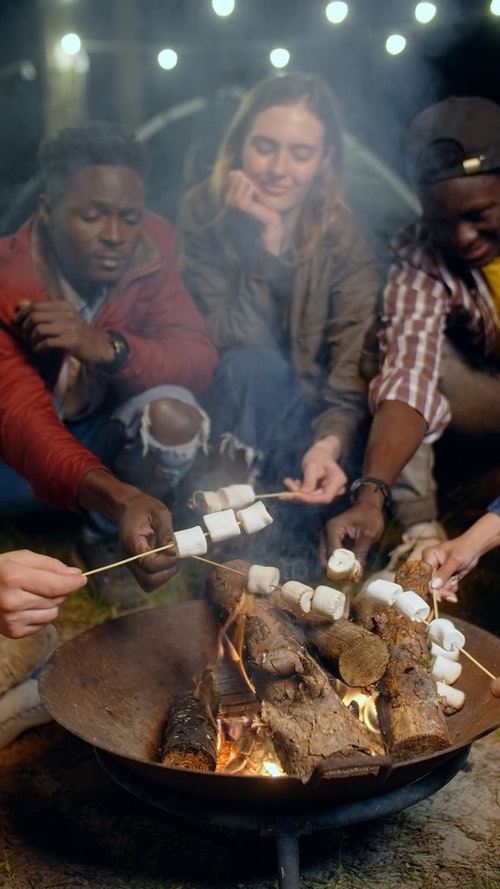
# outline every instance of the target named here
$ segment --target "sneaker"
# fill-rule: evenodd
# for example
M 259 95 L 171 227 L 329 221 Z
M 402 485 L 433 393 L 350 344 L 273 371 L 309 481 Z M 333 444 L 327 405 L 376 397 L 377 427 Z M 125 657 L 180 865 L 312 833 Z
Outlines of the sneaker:
M 99 572 L 89 578 L 102 604 L 126 608 L 132 608 L 145 604 L 148 600 L 147 594 L 138 584 L 127 565 L 121 565 L 102 572 Z M 88 570 L 116 563 L 122 558 L 120 554 L 115 540 L 105 540 L 89 541 L 83 534 L 78 542 L 77 548 Z
M 3 695 L 15 686 L 31 677 L 35 670 L 44 664 L 56 648 L 58 641 L 58 632 L 53 624 L 50 624 L 38 632 L 20 639 L 11 639 L 0 635 L 0 695 Z
M 0 698 L 0 750 L 12 743 L 17 737 L 30 728 L 51 722 L 52 718 L 42 705 L 39 694 L 37 680 L 32 678 L 15 686 Z
M 397 571 L 406 561 L 420 560 L 422 552 L 425 547 L 438 544 L 449 539 L 442 525 L 436 521 L 417 523 L 410 526 L 402 536 L 402 542 L 391 551 L 387 565 L 384 569 L 377 571 L 369 578 L 365 582 L 364 586 L 373 580 L 380 579 L 393 582 Z

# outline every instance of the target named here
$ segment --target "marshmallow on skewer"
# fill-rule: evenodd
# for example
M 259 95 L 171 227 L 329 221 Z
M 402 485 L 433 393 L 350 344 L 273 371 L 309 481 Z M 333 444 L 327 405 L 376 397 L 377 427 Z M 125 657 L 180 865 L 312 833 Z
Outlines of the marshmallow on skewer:
M 332 553 L 327 563 L 326 572 L 328 578 L 332 580 L 346 580 L 356 581 L 361 577 L 362 571 L 362 567 L 352 551 L 344 548 L 337 548 Z
M 205 534 L 200 526 L 194 526 L 194 527 L 178 531 L 174 531 L 173 535 L 175 542 L 178 556 L 182 558 L 190 556 L 204 555 L 207 551 L 207 540 Z
M 431 668 L 431 675 L 436 680 L 442 681 L 450 685 L 454 684 L 460 676 L 462 671 L 462 665 L 458 662 L 452 661 L 447 658 L 439 656 L 435 658 Z
M 462 708 L 465 702 L 465 694 L 460 690 L 446 684 L 437 680 L 436 685 L 438 696 L 442 700 L 443 708 L 446 714 L 457 712 Z
M 311 610 L 311 605 L 314 593 L 313 588 L 303 583 L 296 581 L 286 581 L 281 588 L 281 597 L 284 602 L 292 606 L 298 607 L 303 613 L 308 614 Z
M 411 590 L 405 590 L 400 593 L 396 593 L 394 597 L 394 607 L 402 614 L 411 620 L 416 621 L 424 621 L 430 615 L 430 606 L 424 599 Z
M 394 603 L 395 595 L 403 592 L 402 586 L 393 582 L 381 579 L 377 579 L 368 583 L 363 591 L 364 595 L 367 597 L 387 605 L 393 605 Z
M 248 573 L 247 584 L 248 591 L 253 594 L 264 594 L 269 595 L 279 586 L 280 573 L 279 569 L 271 566 L 251 565 Z
M 244 509 L 240 509 L 236 514 L 238 520 L 247 534 L 258 532 L 273 522 L 272 516 L 269 514 L 262 501 L 258 501 Z
M 234 512 L 231 508 L 217 512 L 208 514 L 203 516 L 203 520 L 207 528 L 211 541 L 215 543 L 223 541 L 232 537 L 241 535 L 241 530 Z
M 331 618 L 333 620 L 337 620 L 343 616 L 346 602 L 346 595 L 340 591 L 326 585 L 320 585 L 315 588 L 311 604 L 311 611 Z
M 190 505 L 200 513 L 211 513 L 220 511 L 226 508 L 227 506 L 226 500 L 220 494 L 220 492 L 197 490 L 192 495 Z
M 430 652 L 433 657 L 439 657 L 437 656 L 445 657 L 453 661 L 458 661 L 460 654 L 459 650 L 455 648 L 451 650 L 446 650 L 434 642 L 431 641 Z
M 223 504 L 223 508 L 231 508 L 235 510 L 243 508 L 254 503 L 256 496 L 253 487 L 248 484 L 234 484 L 228 486 L 219 488 L 216 493 L 220 497 Z
M 444 618 L 439 618 L 431 621 L 429 625 L 429 639 L 439 645 L 446 650 L 461 649 L 465 646 L 465 637 L 454 625 L 452 621 Z

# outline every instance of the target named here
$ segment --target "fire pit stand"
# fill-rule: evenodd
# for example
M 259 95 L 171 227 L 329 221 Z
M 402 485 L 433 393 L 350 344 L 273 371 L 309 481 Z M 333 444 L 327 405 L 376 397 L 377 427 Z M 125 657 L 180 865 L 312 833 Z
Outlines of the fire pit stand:
M 314 830 L 338 828 L 374 820 L 400 812 L 435 793 L 451 780 L 464 766 L 470 751 L 470 745 L 461 749 L 451 758 L 413 782 L 373 797 L 315 809 L 310 803 L 304 812 L 300 806 L 295 813 L 288 805 L 287 811 L 270 813 L 264 808 L 242 803 L 232 804 L 225 801 L 221 804 L 205 799 L 201 800 L 192 795 L 170 790 L 149 781 L 124 765 L 114 756 L 94 747 L 97 760 L 111 779 L 124 789 L 147 803 L 160 808 L 170 814 L 204 826 L 221 828 L 233 831 L 247 831 L 265 838 L 276 838 L 279 889 L 300 889 L 299 840 L 301 836 L 310 835 Z

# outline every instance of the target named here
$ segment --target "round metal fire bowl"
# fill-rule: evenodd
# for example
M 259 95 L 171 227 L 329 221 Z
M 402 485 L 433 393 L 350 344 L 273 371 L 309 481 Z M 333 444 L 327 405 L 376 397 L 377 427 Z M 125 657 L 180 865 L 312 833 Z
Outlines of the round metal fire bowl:
M 413 783 L 432 772 L 480 737 L 500 726 L 500 703 L 489 694 L 489 679 L 472 663 L 463 656 L 463 671 L 458 684 L 466 696 L 465 707 L 448 720 L 452 746 L 432 756 L 398 763 L 389 768 L 383 764 L 366 771 L 366 758 L 359 773 L 346 775 L 332 768 L 327 775 L 267 777 L 205 773 L 177 768 L 166 768 L 156 761 L 161 733 L 172 697 L 180 692 L 190 690 L 205 666 L 215 661 L 218 626 L 207 603 L 201 600 L 134 613 L 90 629 L 57 649 L 41 672 L 40 691 L 42 702 L 53 718 L 71 732 L 117 760 L 129 771 L 169 793 L 218 803 L 235 802 L 258 808 L 264 803 L 271 809 L 319 809 L 381 795 Z M 500 639 L 472 625 L 454 618 L 455 623 L 465 635 L 467 650 L 495 675 L 500 675 Z

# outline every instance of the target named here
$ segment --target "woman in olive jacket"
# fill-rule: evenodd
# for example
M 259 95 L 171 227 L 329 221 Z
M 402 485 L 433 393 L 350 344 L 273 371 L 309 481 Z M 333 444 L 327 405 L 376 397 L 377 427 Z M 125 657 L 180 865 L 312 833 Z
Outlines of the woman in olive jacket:
M 341 132 L 335 100 L 328 87 L 316 76 L 295 73 L 268 78 L 246 94 L 221 143 L 211 178 L 186 194 L 180 216 L 181 272 L 205 319 L 222 357 L 210 390 L 209 405 L 214 449 L 236 465 L 238 461 L 249 479 L 290 489 L 286 496 L 310 505 L 327 506 L 345 491 L 355 441 L 368 416 L 365 381 L 359 371 L 364 337 L 375 316 L 379 282 L 375 262 L 364 236 L 341 196 Z

